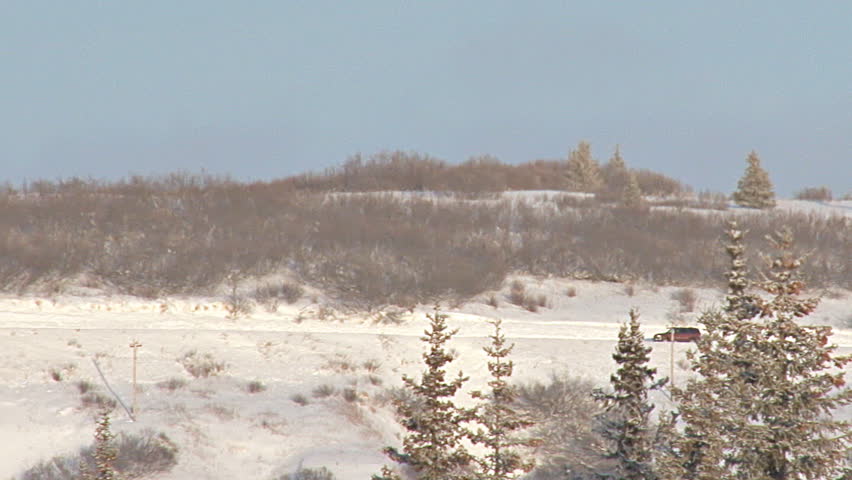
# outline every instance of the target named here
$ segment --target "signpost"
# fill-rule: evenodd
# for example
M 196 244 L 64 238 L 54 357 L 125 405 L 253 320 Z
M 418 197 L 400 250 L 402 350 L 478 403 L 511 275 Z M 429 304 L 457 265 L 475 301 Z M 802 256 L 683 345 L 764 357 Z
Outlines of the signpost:
M 134 417 L 137 413 L 137 352 L 138 348 L 143 347 L 141 343 L 134 339 L 132 343 L 128 346 L 133 349 L 133 355 L 132 359 L 133 363 L 132 381 L 133 387 L 133 391 L 132 410 Z

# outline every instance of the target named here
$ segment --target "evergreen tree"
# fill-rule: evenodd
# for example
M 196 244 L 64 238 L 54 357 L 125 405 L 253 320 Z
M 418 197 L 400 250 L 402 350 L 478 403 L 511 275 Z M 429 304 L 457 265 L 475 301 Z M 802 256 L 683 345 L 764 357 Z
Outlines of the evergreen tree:
M 629 181 L 629 175 L 630 173 L 620 152 L 618 145 L 612 156 L 601 168 L 601 174 L 607 190 L 620 194 L 626 188 Z
M 776 205 L 773 187 L 768 174 L 760 165 L 760 160 L 756 152 L 752 151 L 747 158 L 748 166 L 744 174 L 739 181 L 737 191 L 733 193 L 733 198 L 736 203 L 741 206 L 762 209 L 774 207 Z
M 83 480 L 118 480 L 119 477 L 114 468 L 113 465 L 117 457 L 117 451 L 113 443 L 114 437 L 110 430 L 110 419 L 108 410 L 103 410 L 99 416 L 95 433 L 95 449 L 94 453 L 95 473 L 84 471 L 82 475 Z
M 843 368 L 851 359 L 832 355 L 837 346 L 828 345 L 829 327 L 802 327 L 795 320 L 811 313 L 817 304 L 817 300 L 798 298 L 805 285 L 797 274 L 802 259 L 792 255 L 792 241 L 789 232 L 773 238 L 773 243 L 782 252 L 770 261 L 770 270 L 760 287 L 773 296 L 769 301 L 747 291 L 750 286 L 745 265 L 741 231 L 732 223 L 728 230 L 729 244 L 726 249 L 732 261 L 728 276 L 728 295 L 724 309 L 705 313 L 700 320 L 706 330 L 690 358 L 698 376 L 688 382 L 684 389 L 673 389 L 685 427 L 683 435 L 676 443 L 676 476 L 692 479 L 805 479 L 832 478 L 840 473 L 844 452 L 849 448 L 848 423 L 832 420 L 831 413 L 837 408 L 852 402 L 852 391 L 843 388 Z
M 592 157 L 589 143 L 585 141 L 581 141 L 575 150 L 570 153 L 567 165 L 567 171 L 566 175 L 569 188 L 575 191 L 588 192 L 594 192 L 600 189 L 602 185 L 602 179 L 599 165 L 597 161 Z
M 634 208 L 641 207 L 644 202 L 641 190 L 635 174 L 631 173 L 628 176 L 628 180 L 627 184 L 624 188 L 621 198 L 622 205 L 629 208 Z
M 507 346 L 501 328 L 501 320 L 493 320 L 495 331 L 491 338 L 492 342 L 490 346 L 485 346 L 484 350 L 489 357 L 488 368 L 492 378 L 488 383 L 490 390 L 487 394 L 479 391 L 472 392 L 472 397 L 486 401 L 476 409 L 476 421 L 484 427 L 477 430 L 470 438 L 474 443 L 483 445 L 488 451 L 484 458 L 476 459 L 479 466 L 478 480 L 501 480 L 516 479 L 523 473 L 529 472 L 534 466 L 533 461 L 526 461 L 515 447 L 532 447 L 538 443 L 533 439 L 517 437 L 516 431 L 533 426 L 532 421 L 515 411 L 513 407 L 517 397 L 516 387 L 509 384 L 507 380 L 513 374 L 513 362 L 507 359 L 514 345 Z
M 610 446 L 604 456 L 615 461 L 616 469 L 614 476 L 619 479 L 632 480 L 649 480 L 657 478 L 653 466 L 653 448 L 649 420 L 649 416 L 654 407 L 648 400 L 648 391 L 660 388 L 667 380 L 654 381 L 656 369 L 648 367 L 650 347 L 646 346 L 640 327 L 638 310 L 630 310 L 630 322 L 621 327 L 617 346 L 613 357 L 619 368 L 610 378 L 612 393 L 606 393 L 599 390 L 595 392 L 595 398 L 604 404 L 604 412 L 597 417 L 600 424 L 600 433 Z
M 461 373 L 453 380 L 447 381 L 445 367 L 454 358 L 445 348 L 445 344 L 458 330 L 449 330 L 446 323 L 447 315 L 439 313 L 436 308 L 435 313 L 427 315 L 430 324 L 421 340 L 428 344 L 428 351 L 422 354 L 426 367 L 419 382 L 403 375 L 404 386 L 413 394 L 414 402 L 397 401 L 396 406 L 403 425 L 409 432 L 404 439 L 402 453 L 391 447 L 384 449 L 388 456 L 396 462 L 407 466 L 416 473 L 416 478 L 420 480 L 467 480 L 473 477 L 466 470 L 472 458 L 460 442 L 470 433 L 463 425 L 471 419 L 471 412 L 455 406 L 452 399 L 467 379 Z M 400 478 L 386 466 L 380 475 L 373 476 L 373 480 L 391 480 Z
M 769 238 L 777 254 L 768 260 L 768 270 L 760 287 L 773 297 L 764 303 L 762 311 L 762 335 L 754 341 L 755 384 L 759 393 L 744 429 L 738 433 L 739 446 L 730 457 L 739 478 L 767 478 L 775 480 L 835 478 L 841 474 L 847 450 L 852 446 L 852 423 L 832 419 L 831 413 L 838 408 L 852 403 L 852 390 L 844 385 L 844 367 L 852 360 L 852 356 L 834 356 L 837 346 L 827 343 L 832 328 L 823 326 L 814 327 L 798 325 L 797 319 L 811 314 L 818 304 L 818 299 L 800 297 L 805 285 L 798 272 L 804 258 L 794 255 L 792 233 L 788 230 Z

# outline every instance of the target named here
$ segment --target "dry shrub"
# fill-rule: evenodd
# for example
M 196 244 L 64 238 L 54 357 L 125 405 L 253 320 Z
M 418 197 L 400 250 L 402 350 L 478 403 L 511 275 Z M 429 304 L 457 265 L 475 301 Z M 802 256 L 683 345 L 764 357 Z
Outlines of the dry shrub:
M 796 193 L 795 198 L 799 200 L 804 200 L 826 202 L 832 200 L 833 196 L 831 190 L 827 187 L 823 186 L 821 187 L 808 187 Z
M 250 382 L 246 386 L 246 391 L 253 394 L 258 393 L 265 391 L 267 387 L 260 381 L 255 380 Z
M 184 388 L 187 384 L 186 380 L 179 378 L 171 378 L 167 380 L 161 381 L 156 384 L 158 388 L 172 392 L 176 390 Z
M 294 474 L 285 474 L 275 477 L 274 480 L 336 480 L 336 478 L 331 471 L 325 467 L 313 468 L 308 468 L 300 467 Z
M 509 273 L 607 280 L 629 278 L 656 284 L 720 285 L 725 267 L 718 236 L 726 219 L 724 213 L 623 209 L 613 209 L 593 197 L 556 195 L 539 203 L 493 199 L 492 192 L 513 189 L 560 189 L 565 161 L 541 160 L 513 167 L 485 157 L 455 167 L 422 155 L 393 152 L 326 172 L 274 182 L 245 184 L 218 178 L 184 174 L 155 178 L 136 177 L 111 183 L 76 179 L 57 182 L 33 181 L 15 195 L 0 195 L 0 231 L 6 232 L 0 246 L 0 284 L 5 291 L 16 292 L 51 284 L 51 280 L 85 275 L 95 285 L 112 285 L 122 293 L 150 296 L 211 292 L 225 282 L 229 272 L 238 271 L 247 278 L 283 272 L 297 276 L 299 282 L 322 289 L 338 302 L 364 308 L 463 300 L 499 288 Z M 749 230 L 749 252 L 764 248 L 759 239 L 787 225 L 792 228 L 797 246 L 812 254 L 804 270 L 810 286 L 852 288 L 852 248 L 848 242 L 849 218 L 793 213 L 769 212 L 741 219 L 743 228 Z M 672 197 L 683 204 L 683 186 L 661 175 L 639 170 L 636 177 L 645 194 Z M 257 293 L 289 301 L 300 293 L 298 285 Z M 412 195 L 339 193 L 407 189 Z
M 644 169 L 633 170 L 640 188 L 644 195 L 665 196 L 671 196 L 680 194 L 689 190 L 683 183 L 659 173 Z
M 177 361 L 185 368 L 187 372 L 195 378 L 205 378 L 218 375 L 227 368 L 225 362 L 216 361 L 210 353 L 199 354 L 195 349 L 187 352 L 182 356 L 177 358 Z
M 378 360 L 374 359 L 370 359 L 363 362 L 362 366 L 366 371 L 370 373 L 374 373 L 380 369 L 381 364 Z
M 324 384 L 314 388 L 312 391 L 313 398 L 326 398 L 331 396 L 336 393 L 336 389 L 332 385 L 328 384 Z
M 290 398 L 293 402 L 301 406 L 304 406 L 310 403 L 308 399 L 305 395 L 301 394 L 295 394 L 290 397 Z
M 696 307 L 697 297 L 694 290 L 689 288 L 684 288 L 674 291 L 671 295 L 670 299 L 677 301 L 680 307 L 680 311 L 685 313 L 694 312 Z
M 75 383 L 75 387 L 76 386 L 80 394 L 85 394 L 91 390 L 95 389 L 97 387 L 90 382 L 85 380 L 81 380 L 76 382 Z
M 356 389 L 352 388 L 345 388 L 342 392 L 342 396 L 345 401 L 351 403 L 355 402 L 358 398 L 358 393 Z
M 555 478 L 555 472 L 564 472 L 568 469 L 581 478 L 594 478 L 594 473 L 604 467 L 607 462 L 601 456 L 603 441 L 593 429 L 594 417 L 600 410 L 592 396 L 593 384 L 589 381 L 574 378 L 564 375 L 552 375 L 549 382 L 534 382 L 518 385 L 517 408 L 529 415 L 535 423 L 530 434 L 542 442 L 536 453 L 538 457 L 543 459 L 532 473 L 530 477 L 536 479 Z
M 509 299 L 512 304 L 519 306 L 524 306 L 528 303 L 528 299 L 526 293 L 526 288 L 523 282 L 519 280 L 515 280 L 511 283 L 510 288 Z
M 487 297 L 485 303 L 495 309 L 499 307 L 499 302 L 496 295 L 492 294 Z
M 81 395 L 80 399 L 82 408 L 91 409 L 97 411 L 106 411 L 110 412 L 117 408 L 118 404 L 114 398 L 93 390 L 91 390 Z
M 270 283 L 257 287 L 254 294 L 254 298 L 260 303 L 265 304 L 270 311 L 277 311 L 279 300 L 283 300 L 288 304 L 293 304 L 302 298 L 304 294 L 304 288 L 299 284 L 287 281 L 275 284 Z
M 113 466 L 122 478 L 130 480 L 142 478 L 169 471 L 177 464 L 178 447 L 165 434 L 146 429 L 138 434 L 119 433 L 115 438 L 116 456 Z M 81 466 L 87 466 L 89 471 L 95 471 L 95 445 L 81 449 L 77 455 L 60 456 L 41 462 L 22 473 L 19 477 L 22 480 L 77 480 L 81 478 Z
M 68 376 L 72 375 L 76 370 L 76 364 L 70 362 L 57 367 L 52 367 L 48 370 L 48 374 L 52 380 L 57 382 L 61 382 L 65 380 Z
M 227 318 L 234 320 L 241 317 L 246 317 L 252 313 L 254 306 L 252 301 L 239 290 L 240 274 L 233 272 L 227 276 L 228 292 L 225 299 L 225 308 L 227 312 Z
M 577 292 L 576 287 L 571 286 L 566 289 L 566 295 L 571 298 L 573 298 L 577 296 Z

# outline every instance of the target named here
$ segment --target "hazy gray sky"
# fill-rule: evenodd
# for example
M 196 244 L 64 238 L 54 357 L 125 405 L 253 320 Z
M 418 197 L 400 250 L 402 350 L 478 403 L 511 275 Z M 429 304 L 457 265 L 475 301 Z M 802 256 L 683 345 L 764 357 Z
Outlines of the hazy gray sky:
M 591 142 L 595 155 L 604 162 L 619 143 L 629 166 L 654 169 L 702 189 L 730 192 L 743 172 L 748 151 L 757 150 L 780 195 L 787 196 L 805 186 L 828 185 L 838 195 L 852 191 L 852 1 L 656 1 L 652 2 L 388 1 L 72 1 L 0 0 L 0 179 L 17 183 L 27 179 L 75 176 L 109 178 L 183 170 L 230 174 L 239 179 L 270 179 L 341 164 L 351 153 L 399 149 L 419 151 L 454 163 L 485 152 L 511 163 L 564 156 L 582 138 Z

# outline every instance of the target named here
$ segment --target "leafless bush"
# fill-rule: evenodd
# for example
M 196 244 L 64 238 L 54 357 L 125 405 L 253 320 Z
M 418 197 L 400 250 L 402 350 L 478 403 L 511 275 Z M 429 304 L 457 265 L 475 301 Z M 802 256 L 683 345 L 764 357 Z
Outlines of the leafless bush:
M 260 381 L 257 380 L 249 382 L 246 386 L 247 393 L 259 393 L 265 391 L 267 387 Z
M 689 189 L 678 181 L 659 173 L 644 169 L 634 171 L 638 183 L 641 190 L 645 195 L 666 196 L 670 196 L 685 192 Z
M 336 478 L 331 471 L 325 467 L 313 468 L 304 468 L 300 467 L 294 474 L 284 474 L 277 477 L 273 480 L 335 480 Z
M 123 478 L 132 479 L 142 478 L 150 475 L 170 471 L 177 463 L 177 457 L 178 449 L 175 443 L 163 433 L 156 433 L 151 430 L 147 429 L 136 435 L 118 434 L 116 440 L 117 455 L 114 464 L 115 469 L 121 474 Z M 84 459 L 93 457 L 94 447 L 89 447 L 83 454 Z
M 70 362 L 57 367 L 52 367 L 48 370 L 48 374 L 52 380 L 58 382 L 62 382 L 76 370 L 76 365 Z
M 295 394 L 290 397 L 290 398 L 293 402 L 301 406 L 304 406 L 310 403 L 308 399 L 305 395 L 301 394 Z
M 591 382 L 570 377 L 566 375 L 553 375 L 548 383 L 536 382 L 519 385 L 517 406 L 536 422 L 531 435 L 542 442 L 536 454 L 543 460 L 532 474 L 532 478 L 548 478 L 551 473 L 558 471 L 565 472 L 568 467 L 574 474 L 592 478 L 594 473 L 604 466 L 606 462 L 601 456 L 603 441 L 593 429 L 594 416 L 601 411 L 591 395 L 594 386 Z
M 95 388 L 95 385 L 90 382 L 86 380 L 81 380 L 77 382 L 76 381 L 75 386 L 77 387 L 80 394 L 85 394 L 91 390 Z
M 577 292 L 576 287 L 571 286 L 566 289 L 566 294 L 567 296 L 572 298 L 577 296 Z
M 94 284 L 115 287 L 124 293 L 153 297 L 173 294 L 211 292 L 226 282 L 230 272 L 238 271 L 247 279 L 287 271 L 302 283 L 321 289 L 338 302 L 373 309 L 392 304 L 405 308 L 418 303 L 464 300 L 500 287 L 510 273 L 605 280 L 630 278 L 656 284 L 722 285 L 725 266 L 718 235 L 726 218 L 722 213 L 611 208 L 592 197 L 556 195 L 544 207 L 485 196 L 506 189 L 559 189 L 565 161 L 541 160 L 513 167 L 485 157 L 455 167 L 422 155 L 394 153 L 321 174 L 266 183 L 243 184 L 224 179 L 186 175 L 157 178 L 138 177 L 111 183 L 91 181 L 31 182 L 23 194 L 0 196 L 0 230 L 5 234 L 0 246 L 0 285 L 7 291 L 16 292 L 47 285 L 53 279 L 84 275 Z M 749 252 L 763 250 L 762 237 L 789 224 L 802 251 L 813 252 L 804 270 L 809 286 L 852 288 L 852 249 L 844 233 L 850 230 L 849 218 L 770 212 L 740 220 L 749 234 Z M 685 187 L 660 175 L 640 171 L 636 174 L 643 192 L 683 202 Z M 262 297 L 296 299 L 300 285 L 256 292 Z M 413 196 L 329 193 L 403 189 L 416 191 Z M 464 195 L 425 192 L 462 191 Z
M 497 295 L 491 294 L 487 298 L 485 303 L 490 306 L 494 308 L 498 308 L 499 306 L 499 302 L 496 296 Z
M 523 282 L 519 280 L 515 280 L 511 283 L 510 288 L 509 299 L 512 304 L 520 306 L 524 306 L 528 303 L 527 301 L 526 288 Z
M 336 393 L 336 389 L 332 385 L 328 384 L 324 384 L 314 388 L 312 391 L 313 398 L 326 398 Z
M 680 307 L 680 311 L 687 313 L 695 311 L 697 301 L 697 297 L 694 290 L 689 288 L 682 288 L 675 291 L 671 294 L 671 299 L 677 301 Z
M 283 300 L 288 304 L 292 304 L 301 299 L 304 294 L 304 288 L 299 284 L 287 281 L 275 284 L 269 283 L 257 288 L 254 296 L 257 301 L 268 306 L 270 310 L 277 310 L 278 301 Z
M 98 411 L 112 411 L 118 406 L 117 401 L 113 398 L 97 391 L 89 391 L 81 396 L 80 399 L 82 407 Z
M 228 293 L 225 300 L 225 306 L 228 318 L 233 320 L 242 317 L 250 315 L 253 310 L 253 305 L 252 301 L 239 291 L 240 273 L 233 272 L 227 276 L 228 289 Z
M 808 187 L 796 193 L 795 198 L 799 200 L 804 200 L 825 202 L 832 200 L 832 191 L 827 187 L 824 186 L 820 187 Z
M 538 312 L 539 304 L 536 298 L 530 296 L 525 298 L 525 300 L 522 306 L 527 310 L 533 313 Z
M 342 393 L 342 396 L 344 400 L 350 403 L 355 402 L 358 398 L 358 393 L 356 389 L 352 388 L 345 388 Z
M 366 371 L 370 373 L 374 373 L 380 369 L 381 364 L 378 360 L 374 359 L 370 359 L 363 362 L 362 366 Z
M 170 379 L 158 382 L 157 387 L 163 390 L 167 390 L 171 392 L 186 387 L 187 383 L 186 380 L 179 378 L 170 378 Z
M 224 362 L 216 361 L 210 353 L 199 354 L 196 350 L 190 350 L 176 360 L 186 369 L 186 371 L 195 378 L 205 378 L 218 375 L 226 369 L 226 365 Z
M 115 438 L 116 458 L 113 464 L 116 471 L 123 478 L 131 480 L 169 471 L 177 464 L 178 447 L 164 434 L 145 429 L 139 434 L 131 434 L 119 433 Z M 81 449 L 77 455 L 59 456 L 40 463 L 24 472 L 18 477 L 22 480 L 79 480 L 81 476 L 81 467 L 87 466 L 89 471 L 95 471 L 94 445 Z

